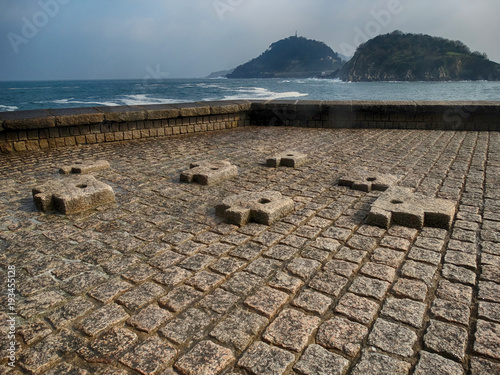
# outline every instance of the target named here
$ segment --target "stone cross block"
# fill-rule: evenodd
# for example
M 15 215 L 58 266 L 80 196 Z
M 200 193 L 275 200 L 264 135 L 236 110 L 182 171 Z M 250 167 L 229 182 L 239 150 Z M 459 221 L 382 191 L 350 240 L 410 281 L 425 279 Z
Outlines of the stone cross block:
M 399 178 L 396 176 L 388 174 L 384 174 L 362 170 L 360 171 L 355 171 L 339 179 L 339 186 L 347 186 L 352 189 L 367 192 L 374 190 L 379 191 L 385 191 L 390 187 L 395 185 Z
M 286 151 L 274 156 L 267 159 L 266 164 L 269 167 L 276 167 L 283 166 L 295 168 L 295 167 L 299 167 L 303 165 L 307 162 L 307 155 L 296 151 Z
M 425 197 L 416 195 L 411 189 L 400 187 L 391 187 L 383 193 L 373 204 L 367 218 L 367 224 L 377 226 L 387 229 L 393 225 L 398 225 L 412 228 L 421 229 L 425 226 L 440 228 L 449 230 L 455 215 L 456 209 L 456 205 L 452 202 L 448 200 Z
M 227 223 L 242 226 L 251 221 L 266 225 L 271 225 L 282 218 L 290 214 L 294 209 L 294 202 L 291 198 L 283 197 L 280 192 L 268 191 L 262 192 L 250 192 L 232 196 L 224 199 L 222 203 L 216 206 L 216 214 L 224 218 Z
M 234 177 L 238 175 L 238 169 L 228 161 L 219 161 L 207 162 L 203 161 L 190 164 L 190 169 L 181 173 L 180 178 L 180 182 L 195 182 L 202 185 L 213 185 Z
M 33 197 L 36 207 L 40 210 L 45 212 L 54 210 L 66 214 L 72 214 L 98 207 L 98 206 L 115 201 L 115 195 L 113 189 L 108 185 L 99 181 L 92 176 L 88 175 L 75 175 L 51 181 L 37 187 L 32 190 Z
M 105 160 L 99 160 L 95 161 L 76 161 L 73 165 L 67 166 L 60 168 L 60 174 L 87 174 L 98 171 L 110 168 L 110 164 Z

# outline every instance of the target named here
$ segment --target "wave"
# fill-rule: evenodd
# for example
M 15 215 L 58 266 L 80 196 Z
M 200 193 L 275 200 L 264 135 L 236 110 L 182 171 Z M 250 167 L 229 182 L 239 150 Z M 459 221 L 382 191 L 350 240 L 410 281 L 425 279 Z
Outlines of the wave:
M 274 99 L 290 98 L 294 98 L 308 96 L 308 93 L 302 93 L 294 91 L 286 92 L 277 92 L 271 91 L 265 88 L 253 87 L 245 88 L 242 87 L 233 91 L 239 92 L 239 94 L 231 95 L 226 95 L 222 100 L 229 100 L 252 99 L 265 99 L 269 100 Z
M 10 106 L 0 105 L 0 112 L 14 111 L 18 110 L 18 107 L 16 106 Z
M 38 90 L 51 89 L 54 87 L 11 87 L 13 88 L 8 88 L 8 90 Z
M 135 95 L 126 95 L 125 98 L 119 99 L 123 104 L 128 105 L 138 105 L 159 104 L 170 104 L 184 102 L 188 102 L 185 100 L 175 99 L 157 98 L 149 97 L 144 94 L 139 94 Z
M 173 99 L 155 98 L 149 97 L 143 94 L 139 94 L 137 95 L 126 95 L 122 98 L 111 99 L 110 101 L 94 101 L 74 100 L 73 98 L 53 100 L 49 102 L 54 104 L 63 105 L 68 105 L 79 104 L 89 106 L 87 105 L 106 106 L 138 105 L 161 104 L 170 104 L 175 103 L 186 102 L 186 100 Z
M 69 104 L 78 104 L 89 105 L 91 104 L 105 106 L 118 106 L 121 104 L 107 101 L 103 102 L 95 101 L 87 101 L 71 100 L 74 98 L 69 98 L 71 99 L 60 99 L 52 101 L 52 103 L 64 105 Z

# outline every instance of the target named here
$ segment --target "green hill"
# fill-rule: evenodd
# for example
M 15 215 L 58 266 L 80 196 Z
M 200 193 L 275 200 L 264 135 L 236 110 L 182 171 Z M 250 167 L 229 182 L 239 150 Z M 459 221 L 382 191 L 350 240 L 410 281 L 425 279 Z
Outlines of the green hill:
M 447 81 L 470 80 L 500 80 L 500 65 L 487 59 L 487 55 L 472 51 L 460 41 L 453 41 L 442 38 L 419 34 L 405 34 L 399 31 L 388 34 L 378 36 L 359 46 L 353 58 L 337 72 L 331 75 L 332 78 L 339 78 L 345 81 Z
M 329 47 L 324 43 L 302 37 L 293 36 L 274 43 L 262 54 L 258 57 L 244 64 L 237 67 L 232 73 L 227 75 L 228 78 L 295 78 L 316 77 L 320 75 L 330 74 L 342 67 L 344 63 L 338 55 Z

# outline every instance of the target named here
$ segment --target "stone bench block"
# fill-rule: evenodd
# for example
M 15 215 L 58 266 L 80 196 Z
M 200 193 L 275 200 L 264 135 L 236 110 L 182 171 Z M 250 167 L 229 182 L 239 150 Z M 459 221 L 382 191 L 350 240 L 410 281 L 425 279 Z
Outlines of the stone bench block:
M 269 167 L 276 167 L 283 166 L 295 168 L 295 167 L 299 167 L 307 162 L 307 155 L 300 153 L 296 151 L 286 151 L 274 156 L 267 159 L 266 165 Z
M 98 206 L 115 201 L 115 196 L 113 190 L 110 186 L 95 179 L 95 177 L 87 175 L 77 175 L 50 181 L 31 190 L 36 207 L 43 212 L 56 210 L 64 214 L 72 214 L 98 207 Z
M 216 205 L 216 214 L 224 218 L 227 223 L 241 226 L 246 224 L 251 221 L 266 225 L 271 225 L 282 218 L 290 214 L 294 209 L 294 203 L 292 199 L 283 197 L 280 192 L 252 192 L 231 196 L 223 200 L 222 204 Z
M 379 191 L 385 191 L 390 187 L 396 185 L 399 179 L 397 176 L 387 174 L 383 174 L 372 172 L 361 170 L 363 171 L 355 171 L 347 175 L 342 177 L 339 181 L 339 186 L 347 186 L 352 189 L 367 192 L 374 190 Z
M 75 162 L 75 164 L 70 166 L 65 166 L 60 168 L 60 174 L 87 174 L 98 171 L 110 168 L 110 163 L 105 160 L 98 160 L 96 161 L 87 162 L 83 161 Z
M 180 178 L 180 182 L 189 182 L 187 183 L 195 182 L 202 185 L 213 185 L 234 177 L 238 175 L 238 168 L 227 161 L 218 161 L 208 162 L 202 161 L 204 162 L 196 162 L 191 164 L 190 169 L 181 173 Z
M 417 196 L 410 188 L 395 187 L 391 187 L 383 193 L 373 204 L 367 218 L 367 224 L 377 226 L 387 229 L 393 225 L 398 225 L 412 228 L 421 229 L 425 226 L 440 228 L 449 230 L 456 212 L 456 205 L 452 202 L 447 200 Z

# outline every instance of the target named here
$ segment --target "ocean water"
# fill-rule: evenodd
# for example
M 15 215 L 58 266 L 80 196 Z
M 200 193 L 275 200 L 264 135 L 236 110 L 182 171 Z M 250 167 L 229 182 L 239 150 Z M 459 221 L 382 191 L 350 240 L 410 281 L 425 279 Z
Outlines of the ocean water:
M 156 104 L 219 100 L 254 99 L 267 100 L 271 99 L 312 100 L 438 100 L 442 101 L 465 100 L 481 100 L 496 101 L 500 100 L 500 82 L 397 82 L 349 83 L 336 80 L 308 79 L 240 79 L 236 80 L 222 79 L 148 79 L 144 80 L 46 81 L 0 82 L 0 112 L 18 110 L 85 107 Z

